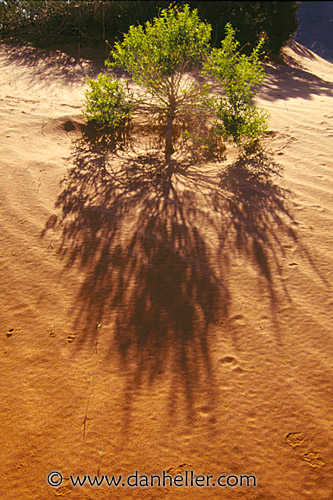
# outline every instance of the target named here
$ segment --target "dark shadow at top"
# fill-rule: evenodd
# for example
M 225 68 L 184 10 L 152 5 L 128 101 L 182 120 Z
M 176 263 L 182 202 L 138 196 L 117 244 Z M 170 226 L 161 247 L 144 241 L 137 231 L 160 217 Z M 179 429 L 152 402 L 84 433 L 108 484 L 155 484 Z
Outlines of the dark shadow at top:
M 289 46 L 291 47 L 294 52 L 302 57 L 305 57 L 314 61 L 315 57 L 314 53 L 303 45 L 294 41 L 292 38 L 289 42 Z M 286 58 L 285 62 L 289 61 L 288 60 L 294 64 L 295 60 L 291 58 L 289 60 L 288 56 L 284 55 L 284 58 Z
M 57 48 L 52 49 L 50 48 L 46 49 L 36 48 L 28 44 L 22 45 L 11 44 L 7 42 L 2 46 L 5 48 L 5 60 L 9 63 L 24 67 L 33 69 L 33 74 L 31 78 L 34 83 L 37 79 L 47 87 L 50 81 L 57 79 L 61 79 L 68 85 L 75 85 L 84 83 L 87 76 L 95 78 L 103 69 L 105 60 L 97 56 L 92 60 L 84 59 L 82 54 L 80 58 L 77 53 L 72 54 L 62 51 Z
M 292 214 L 288 208 L 288 193 L 274 183 L 274 178 L 281 170 L 269 153 L 262 151 L 240 159 L 228 169 L 221 170 L 217 164 L 194 164 L 191 160 L 177 159 L 166 164 L 161 153 L 110 152 L 104 141 L 88 141 L 84 137 L 76 142 L 72 157 L 73 164 L 62 184 L 64 188 L 55 205 L 63 212 L 61 217 L 50 217 L 42 235 L 52 229 L 61 232 L 60 254 L 68 266 L 78 265 L 82 272 L 82 281 L 73 312 L 77 331 L 81 333 L 81 343 L 90 344 L 92 349 L 99 350 L 97 322 L 109 328 L 108 351 L 110 360 L 118 359 L 126 383 L 124 408 L 129 419 L 132 400 L 142 387 L 152 384 L 160 379 L 167 380 L 170 390 L 166 402 L 171 415 L 182 408 L 191 420 L 197 402 L 213 408 L 216 394 L 210 342 L 210 325 L 217 324 L 228 317 L 232 297 L 227 280 L 229 269 L 236 251 L 255 264 L 269 291 L 273 312 L 275 307 L 276 289 L 282 286 L 279 265 L 285 239 L 297 240 Z

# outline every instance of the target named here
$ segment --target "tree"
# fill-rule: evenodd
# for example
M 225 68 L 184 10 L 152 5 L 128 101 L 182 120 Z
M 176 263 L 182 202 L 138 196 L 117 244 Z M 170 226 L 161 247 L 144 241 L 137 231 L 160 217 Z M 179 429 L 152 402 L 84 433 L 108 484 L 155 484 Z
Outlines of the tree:
M 161 11 L 160 15 L 152 21 L 147 21 L 145 25 L 131 26 L 123 41 L 116 42 L 110 54 L 110 60 L 105 63 L 110 67 L 121 67 L 129 72 L 134 82 L 142 86 L 146 92 L 144 96 L 135 102 L 127 96 L 119 81 L 111 81 L 108 77 L 100 76 L 98 82 L 89 81 L 92 90 L 87 96 L 86 116 L 90 119 L 95 119 L 102 127 L 108 123 L 115 128 L 124 121 L 124 111 L 127 119 L 133 110 L 149 113 L 150 123 L 156 118 L 162 126 L 165 148 L 165 157 L 168 162 L 175 149 L 175 130 L 182 128 L 184 138 L 195 138 L 194 143 L 203 145 L 202 138 L 188 131 L 187 126 L 194 123 L 207 134 L 205 138 L 211 140 L 211 132 L 217 137 L 231 137 L 239 147 L 253 141 L 266 130 L 266 114 L 258 109 L 252 101 L 264 77 L 264 73 L 259 58 L 260 50 L 265 40 L 260 40 L 250 56 L 238 53 L 237 48 L 239 44 L 235 39 L 235 31 L 229 23 L 226 27 L 226 36 L 219 49 L 210 47 L 211 24 L 199 20 L 197 9 L 192 11 L 186 4 L 181 11 L 173 5 Z M 111 110 L 103 109 L 104 106 L 111 106 Z M 204 79 L 204 75 L 209 76 L 210 80 Z M 209 140 L 207 147 L 212 147 Z M 207 122 L 210 128 L 207 133 Z
M 153 113 L 163 120 L 165 124 L 165 155 L 168 160 L 174 151 L 173 138 L 174 125 L 181 117 L 188 116 L 191 112 L 196 113 L 202 99 L 207 96 L 208 86 L 197 83 L 193 78 L 189 81 L 185 76 L 186 72 L 195 69 L 209 52 L 211 27 L 208 23 L 200 21 L 197 10 L 191 12 L 189 6 L 185 5 L 181 12 L 177 7 L 170 7 L 161 11 L 161 15 L 151 22 L 147 21 L 144 26 L 131 26 L 122 42 L 116 42 L 110 55 L 114 61 L 110 65 L 124 68 L 131 74 L 134 81 L 145 88 L 150 97 L 150 101 L 145 104 L 146 109 Z

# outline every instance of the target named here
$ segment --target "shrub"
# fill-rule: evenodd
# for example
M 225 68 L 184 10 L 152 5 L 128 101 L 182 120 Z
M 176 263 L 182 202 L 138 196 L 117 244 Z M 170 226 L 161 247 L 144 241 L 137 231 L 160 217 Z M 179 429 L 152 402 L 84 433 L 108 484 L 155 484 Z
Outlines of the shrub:
M 197 10 L 191 11 L 187 4 L 181 11 L 172 5 L 162 11 L 159 17 L 143 25 L 131 26 L 122 42 L 116 42 L 110 54 L 111 59 L 105 63 L 110 67 L 121 67 L 130 73 L 134 81 L 145 89 L 146 93 L 139 101 L 129 101 L 118 81 L 114 81 L 100 75 L 97 81 L 89 80 L 92 90 L 87 93 L 87 102 L 85 116 L 95 119 L 102 125 L 118 126 L 132 110 L 148 112 L 151 125 L 154 119 L 163 126 L 157 129 L 161 137 L 164 136 L 165 156 L 168 161 L 175 150 L 175 140 L 179 138 L 208 150 L 219 143 L 218 136 L 230 137 L 240 146 L 253 141 L 266 129 L 266 114 L 258 110 L 252 100 L 264 78 L 264 74 L 259 58 L 260 50 L 264 42 L 262 38 L 250 56 L 237 52 L 238 43 L 235 39 L 235 31 L 229 23 L 226 27 L 226 36 L 220 49 L 211 49 L 209 42 L 211 29 L 209 24 L 200 20 Z M 202 64 L 206 73 L 215 78 L 219 86 L 223 91 L 223 97 L 209 94 L 214 88 L 202 78 Z M 212 123 L 214 117 L 218 119 L 216 125 Z
M 209 51 L 211 26 L 199 20 L 197 9 L 191 12 L 189 6 L 185 5 L 181 11 L 171 6 L 167 9 L 162 10 L 161 15 L 151 22 L 147 21 L 144 26 L 131 26 L 122 42 L 116 42 L 111 53 L 113 61 L 108 65 L 121 67 L 128 71 L 135 82 L 143 86 L 148 93 L 151 99 L 148 104 L 149 110 L 165 122 L 165 153 L 168 158 L 174 151 L 173 139 L 174 125 L 178 120 L 197 112 L 200 101 L 207 95 L 207 86 L 197 83 L 193 80 L 184 82 L 184 74 L 198 65 Z
M 226 26 L 226 35 L 219 49 L 213 48 L 209 57 L 204 66 L 205 72 L 215 77 L 222 87 L 224 96 L 212 103 L 219 120 L 216 125 L 216 131 L 225 137 L 231 137 L 239 145 L 254 141 L 267 130 L 266 120 L 268 116 L 267 112 L 257 108 L 253 102 L 255 96 L 264 78 L 265 74 L 259 59 L 260 50 L 264 43 L 263 37 L 248 57 L 237 50 L 239 43 L 235 38 L 235 31 L 229 22 Z
M 133 108 L 133 96 L 128 90 L 123 87 L 119 79 L 114 79 L 101 73 L 97 80 L 89 79 L 87 81 L 90 88 L 86 92 L 86 100 L 83 115 L 89 121 L 94 121 L 100 129 L 106 126 L 116 129 L 127 124 L 130 119 Z

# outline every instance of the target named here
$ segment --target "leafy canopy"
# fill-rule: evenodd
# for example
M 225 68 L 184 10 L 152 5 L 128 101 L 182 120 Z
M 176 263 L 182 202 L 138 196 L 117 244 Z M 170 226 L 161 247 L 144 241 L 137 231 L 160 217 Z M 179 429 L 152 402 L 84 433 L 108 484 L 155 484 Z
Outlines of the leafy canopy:
M 105 63 L 110 67 L 120 67 L 128 71 L 134 81 L 146 89 L 147 94 L 129 104 L 126 94 L 119 80 L 112 81 L 100 76 L 97 82 L 90 81 L 91 92 L 87 94 L 86 117 L 95 116 L 101 124 L 108 123 L 116 129 L 132 111 L 148 112 L 149 124 L 156 118 L 161 128 L 161 134 L 164 138 L 166 159 L 168 160 L 174 151 L 174 143 L 180 137 L 188 137 L 188 129 L 201 140 L 201 130 L 193 130 L 200 126 L 203 132 L 214 133 L 218 137 L 231 137 L 238 146 L 253 141 L 267 129 L 266 122 L 267 115 L 256 107 L 253 100 L 264 78 L 264 72 L 259 58 L 264 39 L 260 40 L 249 56 L 240 53 L 238 49 L 239 43 L 235 38 L 235 31 L 230 23 L 226 25 L 226 35 L 219 48 L 210 48 L 211 27 L 209 23 L 200 21 L 197 10 L 190 11 L 190 6 L 186 5 L 179 9 L 175 5 L 161 11 L 160 15 L 144 25 L 131 26 L 121 42 L 116 42 L 110 54 L 111 59 Z M 215 79 L 215 84 L 195 78 L 194 72 L 203 69 L 204 74 Z M 213 118 L 217 119 L 216 124 L 210 124 Z M 211 127 L 208 131 L 207 124 Z
M 122 67 L 130 73 L 134 81 L 146 89 L 152 100 L 146 104 L 146 109 L 152 114 L 158 115 L 158 120 L 164 121 L 165 129 L 165 148 L 166 158 L 174 152 L 173 142 L 175 126 L 175 121 L 198 112 L 198 104 L 207 94 L 207 86 L 198 84 L 194 79 L 186 80 L 184 74 L 199 65 L 208 53 L 210 48 L 211 25 L 201 21 L 196 10 L 191 11 L 189 6 L 185 5 L 180 11 L 175 5 L 162 10 L 160 16 L 139 26 L 131 26 L 122 42 L 116 42 L 110 55 L 114 59 L 108 65 Z
M 111 55 L 114 60 L 113 66 L 120 66 L 128 71 L 136 82 L 148 88 L 155 88 L 165 77 L 169 77 L 180 71 L 190 70 L 195 65 L 201 62 L 204 56 L 208 53 L 210 46 L 211 26 L 207 23 L 201 21 L 196 8 L 192 13 L 186 4 L 181 12 L 175 7 L 171 6 L 167 9 L 163 9 L 160 16 L 151 21 L 147 21 L 144 26 L 130 26 L 129 30 L 122 42 L 116 42 Z
M 204 65 L 205 72 L 216 78 L 223 90 L 223 97 L 214 103 L 216 114 L 220 121 L 217 127 L 218 131 L 225 137 L 232 137 L 238 145 L 245 140 L 253 140 L 267 130 L 266 120 L 268 116 L 266 112 L 258 109 L 252 101 L 264 79 L 265 75 L 259 56 L 265 39 L 260 39 L 257 45 L 249 56 L 242 54 L 238 51 L 239 42 L 235 38 L 235 30 L 229 22 L 225 27 L 226 36 L 221 43 L 221 49 L 213 48 L 208 59 Z

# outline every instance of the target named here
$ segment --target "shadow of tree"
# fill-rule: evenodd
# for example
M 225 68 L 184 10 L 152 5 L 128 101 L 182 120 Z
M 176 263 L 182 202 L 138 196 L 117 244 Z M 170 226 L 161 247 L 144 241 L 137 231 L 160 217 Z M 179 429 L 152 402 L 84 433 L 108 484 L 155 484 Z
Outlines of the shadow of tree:
M 88 76 L 94 78 L 104 69 L 104 60 L 95 57 L 94 60 L 85 60 L 78 56 L 77 54 L 73 55 L 63 52 L 57 48 L 51 49 L 43 49 L 34 47 L 28 44 L 24 45 L 11 44 L 8 42 L 2 46 L 6 49 L 2 57 L 5 64 L 7 63 L 14 64 L 20 67 L 31 69 L 30 78 L 34 84 L 37 80 L 41 87 L 46 87 L 55 80 L 62 80 L 68 85 L 82 85 Z
M 316 59 L 315 58 L 314 53 L 303 45 L 297 42 L 293 39 L 292 38 L 289 42 L 289 45 L 295 53 L 303 57 L 306 57 L 312 60 Z
M 170 386 L 168 406 L 171 415 L 181 404 L 190 419 L 198 400 L 213 408 L 216 395 L 210 345 L 210 326 L 228 317 L 232 297 L 226 277 L 236 249 L 247 258 L 254 261 L 270 292 L 272 311 L 275 306 L 275 285 L 280 278 L 279 262 L 285 236 L 296 242 L 297 236 L 292 226 L 295 222 L 288 208 L 288 193 L 274 183 L 274 178 L 281 170 L 269 153 L 261 151 L 240 159 L 222 172 L 218 164 L 194 164 L 190 160 L 176 159 L 166 165 L 161 153 L 110 152 L 102 141 L 89 141 L 84 137 L 75 143 L 72 158 L 73 165 L 62 182 L 63 188 L 55 206 L 63 212 L 61 218 L 52 216 L 47 223 L 42 236 L 52 229 L 62 232 L 59 253 L 69 266 L 78 265 L 84 276 L 73 311 L 76 327 L 82 334 L 81 342 L 97 349 L 96 322 L 111 325 L 110 341 L 107 347 L 110 359 L 116 351 L 120 369 L 126 379 L 124 405 L 129 418 L 132 399 L 139 389 L 167 376 Z
M 266 74 L 264 82 L 259 93 L 267 99 L 272 101 L 280 99 L 296 98 L 300 97 L 304 99 L 310 99 L 315 95 L 331 96 L 333 88 L 331 73 L 328 77 L 328 79 L 320 78 L 305 69 L 289 54 L 284 53 L 283 56 L 284 65 L 270 64 L 265 66 L 265 70 Z M 313 54 L 307 49 L 293 40 L 288 43 L 294 53 L 312 59 L 314 58 Z
M 287 67 L 272 67 L 266 68 L 266 75 L 265 80 L 259 93 L 267 99 L 272 101 L 280 99 L 297 98 L 310 99 L 315 95 L 332 96 L 333 84 L 322 79 L 302 69 L 295 67 L 285 66 Z
M 249 157 L 241 156 L 227 169 L 220 174 L 220 188 L 228 190 L 232 195 L 225 202 L 225 213 L 229 213 L 231 224 L 225 226 L 224 237 L 226 241 L 231 241 L 235 249 L 250 260 L 256 267 L 259 274 L 264 280 L 270 299 L 272 317 L 275 328 L 277 342 L 280 343 L 279 328 L 276 312 L 277 300 L 277 290 L 282 288 L 285 297 L 291 303 L 291 298 L 282 277 L 281 268 L 281 258 L 286 256 L 285 245 L 299 244 L 296 228 L 297 224 L 293 217 L 290 207 L 291 193 L 277 184 L 275 178 L 282 175 L 282 167 L 268 154 L 260 149 Z

